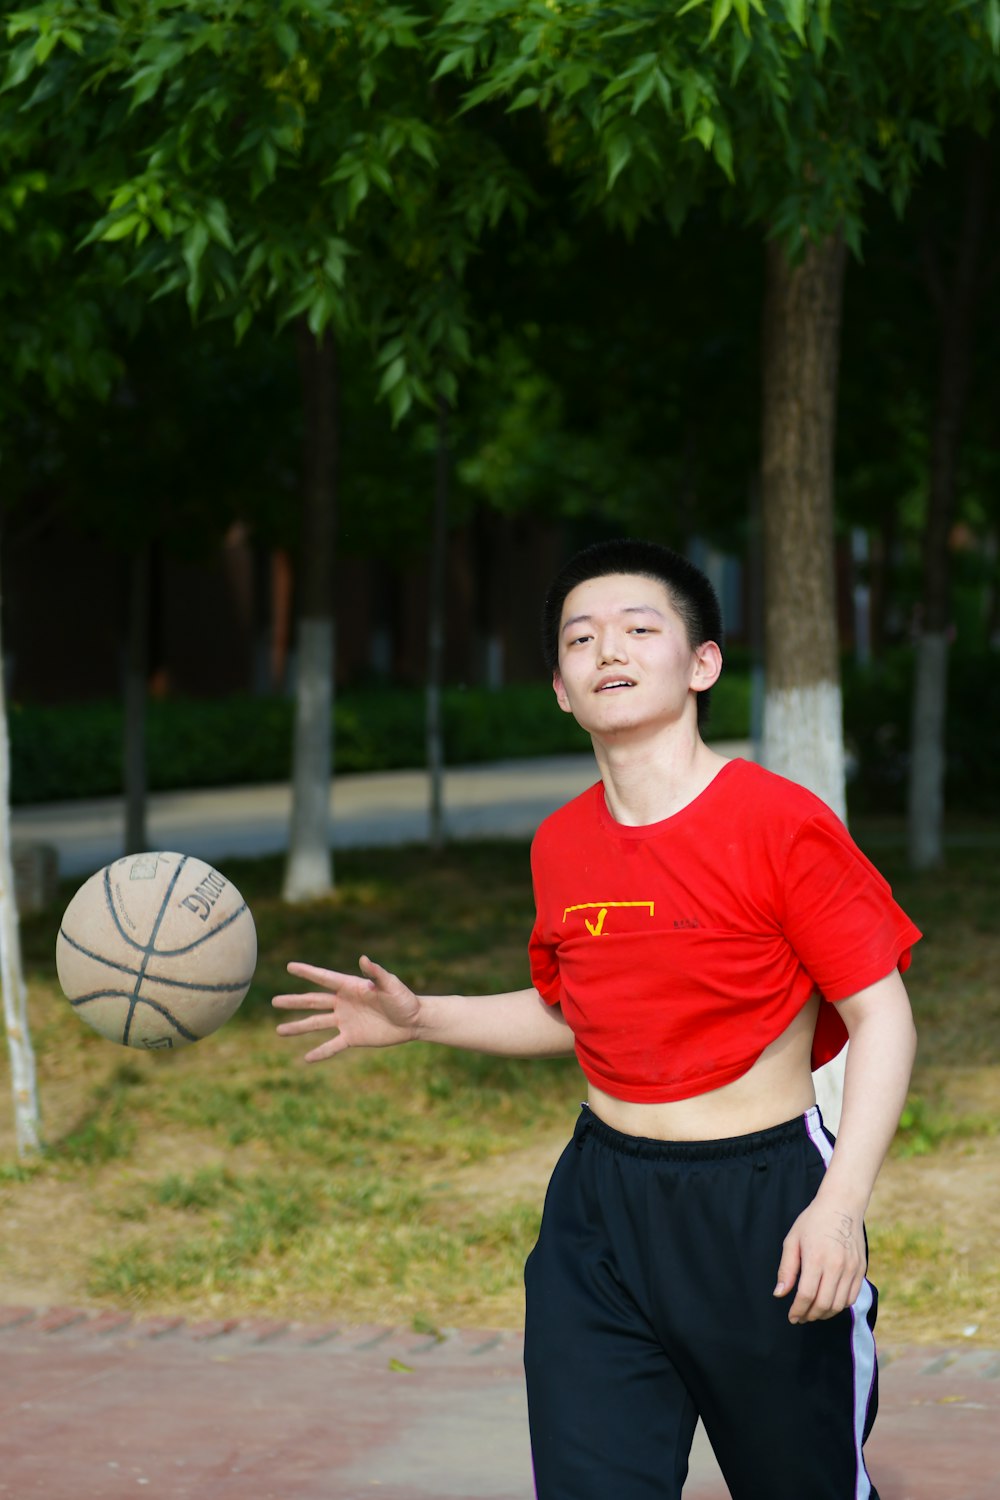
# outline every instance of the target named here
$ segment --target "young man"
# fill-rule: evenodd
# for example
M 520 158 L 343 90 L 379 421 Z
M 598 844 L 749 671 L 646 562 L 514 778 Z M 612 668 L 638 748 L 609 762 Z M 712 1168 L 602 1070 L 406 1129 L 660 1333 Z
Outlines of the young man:
M 702 1418 L 734 1500 L 877 1500 L 861 1452 L 876 1410 L 875 1290 L 868 1281 L 863 1216 L 904 1102 L 916 1041 L 901 973 L 919 934 L 832 811 L 804 789 L 742 760 L 726 760 L 703 743 L 698 725 L 721 667 L 719 607 L 707 578 L 667 548 L 630 540 L 593 546 L 573 559 L 553 582 L 544 610 L 545 641 L 558 703 L 591 734 L 601 781 L 542 823 L 531 850 L 537 914 L 530 946 L 532 988 L 495 997 L 420 996 L 365 957 L 360 978 L 292 963 L 289 971 L 319 986 L 312 994 L 275 997 L 277 1007 L 311 1012 L 278 1028 L 283 1036 L 337 1029 L 306 1058 L 418 1039 L 518 1056 L 577 1052 L 589 1099 L 549 1187 L 538 1243 L 527 1261 L 525 1355 L 538 1500 L 678 1500 L 698 1416 Z M 816 1106 L 811 1073 L 851 1038 L 839 1140 L 826 1134 Z

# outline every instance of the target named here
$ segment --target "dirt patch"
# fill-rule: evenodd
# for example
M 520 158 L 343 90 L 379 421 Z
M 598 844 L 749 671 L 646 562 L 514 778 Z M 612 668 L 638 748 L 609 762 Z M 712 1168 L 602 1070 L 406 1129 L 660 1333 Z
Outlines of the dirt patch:
M 567 1130 L 561 1125 L 557 1131 L 550 1131 L 527 1147 L 493 1155 L 487 1161 L 471 1164 L 450 1174 L 446 1183 L 438 1184 L 438 1189 L 460 1199 L 499 1202 L 528 1202 L 541 1207 L 548 1181 L 557 1160 L 567 1142 Z

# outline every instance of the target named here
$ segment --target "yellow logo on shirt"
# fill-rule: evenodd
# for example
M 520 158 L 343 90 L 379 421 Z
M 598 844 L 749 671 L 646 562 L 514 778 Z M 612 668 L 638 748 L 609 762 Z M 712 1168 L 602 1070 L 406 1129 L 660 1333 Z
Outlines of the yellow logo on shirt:
M 570 913 L 577 911 L 598 910 L 597 920 L 593 922 L 584 917 L 585 926 L 592 937 L 598 937 L 605 934 L 605 923 L 610 908 L 647 908 L 651 918 L 654 914 L 655 903 L 651 901 L 610 901 L 582 903 L 567 907 L 564 911 L 563 921 L 566 921 Z

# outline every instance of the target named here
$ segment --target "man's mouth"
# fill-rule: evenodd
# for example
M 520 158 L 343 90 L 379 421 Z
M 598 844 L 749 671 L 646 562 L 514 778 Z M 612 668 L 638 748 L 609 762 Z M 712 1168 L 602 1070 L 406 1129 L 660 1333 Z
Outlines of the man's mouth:
M 602 692 L 631 688 L 635 685 L 634 681 L 624 678 L 617 678 L 600 683 L 595 691 Z

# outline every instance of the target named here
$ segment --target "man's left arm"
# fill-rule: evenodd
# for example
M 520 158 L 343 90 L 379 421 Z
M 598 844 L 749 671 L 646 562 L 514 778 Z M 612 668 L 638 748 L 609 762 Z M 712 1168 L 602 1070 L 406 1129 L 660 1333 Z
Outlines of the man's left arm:
M 892 1140 L 904 1106 L 916 1049 L 916 1035 L 908 996 L 899 972 L 895 969 L 883 979 L 837 1004 L 850 1036 L 840 1127 L 830 1163 L 816 1198 L 796 1220 L 784 1242 L 774 1295 L 781 1298 L 796 1290 L 789 1312 L 789 1322 L 799 1323 L 832 1317 L 856 1301 L 867 1269 L 863 1222 L 877 1176 Z

